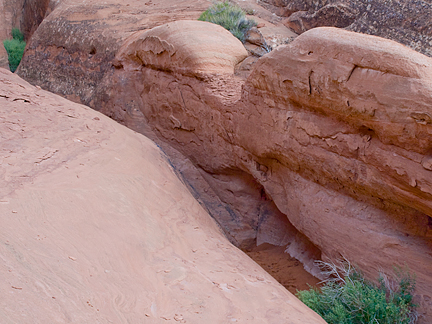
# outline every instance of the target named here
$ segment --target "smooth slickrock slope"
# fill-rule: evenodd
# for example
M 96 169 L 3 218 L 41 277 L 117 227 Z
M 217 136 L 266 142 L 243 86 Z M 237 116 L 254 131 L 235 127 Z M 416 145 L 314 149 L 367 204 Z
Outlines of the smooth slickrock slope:
M 222 323 L 325 323 L 318 316 L 307 308 L 244 254 L 228 242 L 214 222 L 179 180 L 161 150 L 150 140 L 90 109 L 34 87 L 4 69 L 0 69 L 0 128 L 1 132 L 0 241 L 0 323 Z

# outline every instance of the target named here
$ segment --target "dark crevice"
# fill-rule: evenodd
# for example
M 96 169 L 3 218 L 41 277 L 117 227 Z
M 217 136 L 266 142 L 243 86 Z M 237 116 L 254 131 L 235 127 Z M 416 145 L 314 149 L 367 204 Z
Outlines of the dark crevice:
M 311 77 L 313 73 L 313 71 L 310 71 L 308 78 L 309 91 L 309 95 L 313 94 L 312 93 L 312 86 Z
M 49 13 L 50 1 L 48 0 L 43 0 L 33 1 L 25 0 L 23 5 L 22 12 L 22 16 L 20 26 L 20 28 L 24 35 L 25 40 L 28 41 L 47 15 L 48 11 Z
M 347 78 L 346 82 L 348 82 L 350 79 L 352 75 L 356 69 L 357 67 L 358 69 L 358 65 L 354 65 L 354 66 L 350 72 Z

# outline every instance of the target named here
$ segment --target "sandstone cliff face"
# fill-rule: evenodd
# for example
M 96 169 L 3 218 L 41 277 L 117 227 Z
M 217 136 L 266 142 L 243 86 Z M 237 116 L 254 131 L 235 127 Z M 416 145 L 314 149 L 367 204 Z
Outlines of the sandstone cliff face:
M 114 82 L 103 111 L 120 118 L 129 125 L 127 112 L 121 112 L 120 98 L 128 98 L 125 104 L 133 102 L 160 137 L 187 156 L 207 174 L 206 178 L 224 200 L 234 203 L 228 192 L 232 190 L 234 197 L 240 193 L 217 181 L 221 177 L 226 182 L 250 176 L 261 186 L 262 197 L 273 202 L 295 227 L 312 242 L 301 243 L 287 238 L 288 251 L 295 255 L 308 250 L 304 245 L 317 247 L 324 258 L 344 257 L 359 265 L 368 275 L 375 276 L 379 269 L 390 272 L 394 264 L 408 264 L 417 275 L 418 293 L 423 310 L 430 317 L 432 281 L 430 270 L 432 266 L 432 190 L 430 158 L 432 124 L 430 119 L 432 102 L 431 59 L 392 41 L 331 28 L 323 28 L 304 33 L 288 46 L 281 47 L 260 59 L 246 82 L 225 70 L 196 79 L 196 67 L 199 62 L 182 65 L 182 71 L 170 72 L 175 59 L 168 64 L 162 56 L 153 54 L 153 59 L 141 60 L 143 67 L 137 68 L 137 48 L 126 42 L 118 57 L 118 68 L 108 82 Z M 176 50 L 184 40 L 183 49 L 188 49 L 187 39 L 193 36 L 176 34 L 176 30 L 194 30 L 189 28 L 173 28 L 169 24 L 134 37 L 143 40 L 157 36 L 162 43 L 166 39 L 166 30 L 173 30 Z M 150 56 L 155 52 L 143 47 Z M 223 52 L 223 45 L 214 45 Z M 176 24 L 196 24 L 190 21 Z
M 23 10 L 25 0 L 1 0 L 0 3 L 0 34 L 1 40 L 5 39 L 10 38 L 12 28 L 15 27 L 19 28 L 22 16 L 22 8 Z
M 288 17 L 285 24 L 296 32 L 301 33 L 313 28 L 323 26 L 332 26 L 391 39 L 399 42 L 431 57 L 432 53 L 430 44 L 432 40 L 432 29 L 430 25 L 430 17 L 432 13 L 432 7 L 430 1 L 416 0 L 405 1 L 401 0 L 391 1 L 373 0 L 369 1 L 349 0 L 325 0 L 321 1 L 285 0 L 262 0 L 268 8 L 283 17 Z
M 235 65 L 248 56 L 242 44 L 222 27 L 208 23 L 192 21 L 178 21 L 141 33 L 133 34 L 120 50 L 115 60 L 116 72 L 106 77 L 101 84 L 101 89 L 108 90 L 106 94 L 108 100 L 100 104 L 100 111 L 132 128 L 156 139 L 155 134 L 145 129 L 145 125 L 150 125 L 165 134 L 163 138 L 173 136 L 168 133 L 172 128 L 177 129 L 175 141 L 181 146 L 189 142 L 187 156 L 204 171 L 198 175 L 206 180 L 204 186 L 193 177 L 186 176 L 194 190 L 198 191 L 197 196 L 207 207 L 223 228 L 233 243 L 242 248 L 247 249 L 264 242 L 279 245 L 284 245 L 295 240 L 297 231 L 277 209 L 271 198 L 266 195 L 261 184 L 248 172 L 232 166 L 234 157 L 221 153 L 218 147 L 226 147 L 225 140 L 218 135 L 211 134 L 216 126 L 218 133 L 224 133 L 223 116 L 215 110 L 209 117 L 208 105 L 199 98 L 191 96 L 195 88 L 201 88 L 200 82 L 210 83 L 209 99 L 228 103 L 240 100 L 241 82 L 232 78 Z M 155 87 L 152 82 L 148 82 L 142 72 L 143 63 L 148 67 L 148 73 L 155 73 L 163 79 L 163 84 Z M 197 82 L 184 86 L 171 79 L 170 74 L 187 76 Z M 210 136 L 211 147 L 202 144 L 203 139 L 195 136 L 202 133 L 210 123 L 210 129 L 206 136 Z M 159 101 L 167 109 L 166 113 L 154 106 Z M 190 117 L 186 120 L 176 113 L 177 108 Z M 200 110 L 199 115 L 188 109 L 191 104 Z M 141 93 L 154 93 L 155 97 L 142 97 Z M 307 240 L 300 236 L 298 242 L 309 244 Z M 315 257 L 319 259 L 319 253 L 312 248 Z M 147 112 L 142 111 L 142 104 L 148 108 Z M 175 98 L 170 98 L 170 92 L 175 92 Z M 206 162 L 198 157 L 206 155 Z M 168 72 L 167 77 L 158 71 Z M 165 150 L 171 149 L 162 143 Z M 206 167 L 207 163 L 215 167 Z M 123 98 L 128 98 L 126 104 Z M 183 149 L 178 150 L 185 154 Z
M 0 208 L 1 213 L 0 246 L 1 263 L 0 302 L 2 323 L 129 323 L 159 323 L 167 321 L 183 323 L 213 323 L 240 322 L 309 324 L 326 323 L 299 301 L 244 254 L 228 242 L 215 223 L 181 183 L 161 150 L 149 140 L 87 107 L 76 104 L 30 85 L 8 71 L 0 69 L 0 88 L 2 149 Z

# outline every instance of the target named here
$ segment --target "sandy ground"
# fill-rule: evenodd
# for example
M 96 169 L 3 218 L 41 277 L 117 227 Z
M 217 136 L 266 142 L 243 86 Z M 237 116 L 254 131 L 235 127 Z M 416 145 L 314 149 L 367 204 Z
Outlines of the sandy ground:
M 304 268 L 300 261 L 292 257 L 287 253 L 285 253 L 285 247 L 276 246 L 268 244 L 263 244 L 251 251 L 246 253 L 266 271 L 294 295 L 299 290 L 305 290 L 309 289 L 309 285 L 316 287 L 320 280 L 308 273 Z

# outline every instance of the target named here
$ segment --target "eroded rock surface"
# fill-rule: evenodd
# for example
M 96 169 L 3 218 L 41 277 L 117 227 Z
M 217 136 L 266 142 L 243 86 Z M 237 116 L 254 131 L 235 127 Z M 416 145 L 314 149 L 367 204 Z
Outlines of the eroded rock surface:
M 217 147 L 228 148 L 223 137 L 213 135 L 213 129 L 218 128 L 217 133 L 225 133 L 222 120 L 224 117 L 217 111 L 208 115 L 209 99 L 215 106 L 220 101 L 226 104 L 240 101 L 242 78 L 233 77 L 235 64 L 246 56 L 245 50 L 239 41 L 221 27 L 213 24 L 194 21 L 178 21 L 132 35 L 120 50 L 115 60 L 117 68 L 115 73 L 106 77 L 101 84 L 101 89 L 108 90 L 106 96 L 108 100 L 102 104 L 100 111 L 157 140 L 157 136 L 142 125 L 156 125 L 157 131 L 164 133 L 163 138 L 172 137 L 170 133 L 173 128 L 179 131 L 172 140 L 183 146 L 186 142 L 190 151 L 187 155 L 200 170 L 199 177 L 204 179 L 208 188 L 201 188 L 201 184 L 196 177 L 185 176 L 190 182 L 193 190 L 198 189 L 197 196 L 217 220 L 233 243 L 244 249 L 250 249 L 258 243 L 268 243 L 278 245 L 285 245 L 296 240 L 297 231 L 289 222 L 285 216 L 279 212 L 271 198 L 267 196 L 263 187 L 250 173 L 232 166 L 233 156 L 221 155 Z M 197 89 L 202 88 L 201 81 L 209 86 L 206 100 L 190 95 Z M 184 86 L 171 78 L 170 74 L 189 77 L 196 82 Z M 158 45 L 163 44 L 172 51 L 173 55 L 153 49 L 155 39 Z M 205 127 L 209 127 L 205 141 L 212 142 L 211 147 L 202 144 L 203 140 L 195 135 L 205 133 Z M 157 86 L 145 79 L 161 77 L 162 84 Z M 199 115 L 188 109 L 190 105 L 198 107 L 200 111 Z M 299 244 L 310 245 L 304 237 L 298 236 Z M 313 250 L 308 256 L 320 257 L 319 251 Z M 187 115 L 188 119 L 178 116 L 177 108 Z M 164 105 L 167 109 L 159 110 L 157 102 Z M 149 76 L 144 76 L 142 66 L 144 65 Z M 171 149 L 161 142 L 162 146 L 167 152 Z M 206 161 L 197 158 L 203 155 L 207 155 Z M 142 105 L 146 106 L 147 112 L 143 114 Z M 142 49 L 137 48 L 138 44 L 143 44 Z M 152 94 L 143 98 L 141 94 Z M 310 257 L 308 267 L 312 268 Z M 194 42 L 203 44 L 197 47 Z M 160 74 L 162 70 L 169 74 Z M 128 70 L 126 78 L 124 72 Z
M 145 30 L 172 21 L 189 18 L 196 19 L 212 2 L 204 0 L 195 1 L 192 7 L 190 0 L 184 0 L 173 2 L 169 0 L 151 1 L 126 0 L 121 2 L 114 0 L 105 1 L 102 3 L 77 1 L 60 1 L 56 4 L 55 11 L 44 19 L 28 46 L 19 70 L 19 75 L 49 91 L 59 94 L 71 100 L 95 107 L 97 93 L 97 88 L 102 79 L 113 67 L 113 60 L 116 54 L 124 40 L 138 30 Z
M 170 73 L 162 66 L 158 69 L 145 64 L 137 71 L 133 55 L 138 52 L 126 42 L 119 58 L 121 66 L 110 80 L 113 84 L 105 109 L 108 114 L 119 114 L 122 93 L 127 93 L 128 102 L 140 102 L 136 106 L 160 137 L 187 156 L 213 179 L 223 177 L 235 183 L 236 175 L 251 176 L 263 193 L 311 243 L 293 241 L 294 230 L 286 242 L 290 253 L 299 256 L 305 251 L 317 251 L 324 258 L 334 259 L 342 256 L 356 264 L 372 278 L 381 270 L 391 273 L 394 265 L 408 265 L 417 274 L 418 286 L 417 295 L 425 315 L 430 319 L 432 282 L 430 271 L 432 264 L 432 176 L 429 166 L 432 125 L 430 121 L 432 102 L 431 59 L 393 41 L 332 28 L 319 28 L 303 34 L 288 46 L 279 48 L 259 60 L 247 81 L 232 74 L 210 75 L 200 79 L 193 77 L 194 64 L 185 65 L 182 73 Z M 232 190 L 232 196 L 239 195 L 240 191 L 217 185 L 217 181 L 209 179 L 209 183 L 220 190 L 219 196 L 229 200 L 227 191 Z M 127 125 L 132 118 L 125 112 L 120 116 Z
M 2 150 L 0 206 L 1 213 L 0 252 L 2 259 L 0 266 L 0 301 L 2 322 L 13 323 L 157 323 L 165 322 L 194 323 L 258 322 L 263 323 L 325 323 L 321 318 L 305 306 L 242 252 L 229 243 L 215 223 L 179 180 L 164 154 L 153 142 L 87 107 L 79 105 L 30 85 L 6 70 L 0 68 L 0 87 Z
M 19 26 L 19 19 L 21 15 L 21 11 L 17 9 L 22 7 L 24 0 L 17 1 L 5 0 L 0 0 L 0 67 L 9 69 L 8 56 L 3 44 L 3 41 L 11 38 L 11 32 L 13 27 Z
M 177 21 L 154 28 L 144 33 L 136 33 L 128 39 L 118 53 L 115 62 L 132 61 L 136 63 L 135 69 L 140 69 L 142 65 L 157 70 L 163 70 L 174 73 L 189 74 L 196 77 L 215 73 L 224 74 L 233 74 L 235 66 L 246 58 L 248 54 L 242 43 L 232 36 L 230 32 L 218 25 L 194 21 L 190 23 L 183 21 Z M 184 43 L 187 36 L 188 42 Z
M 59 0 L 25 0 L 22 11 L 22 16 L 20 25 L 20 29 L 24 35 L 26 41 L 28 41 L 31 37 L 40 24 L 44 19 L 55 7 L 58 4 Z
M 0 66 L 1 68 L 5 68 L 9 69 L 9 65 L 8 56 L 7 52 L 2 42 L 0 44 Z

